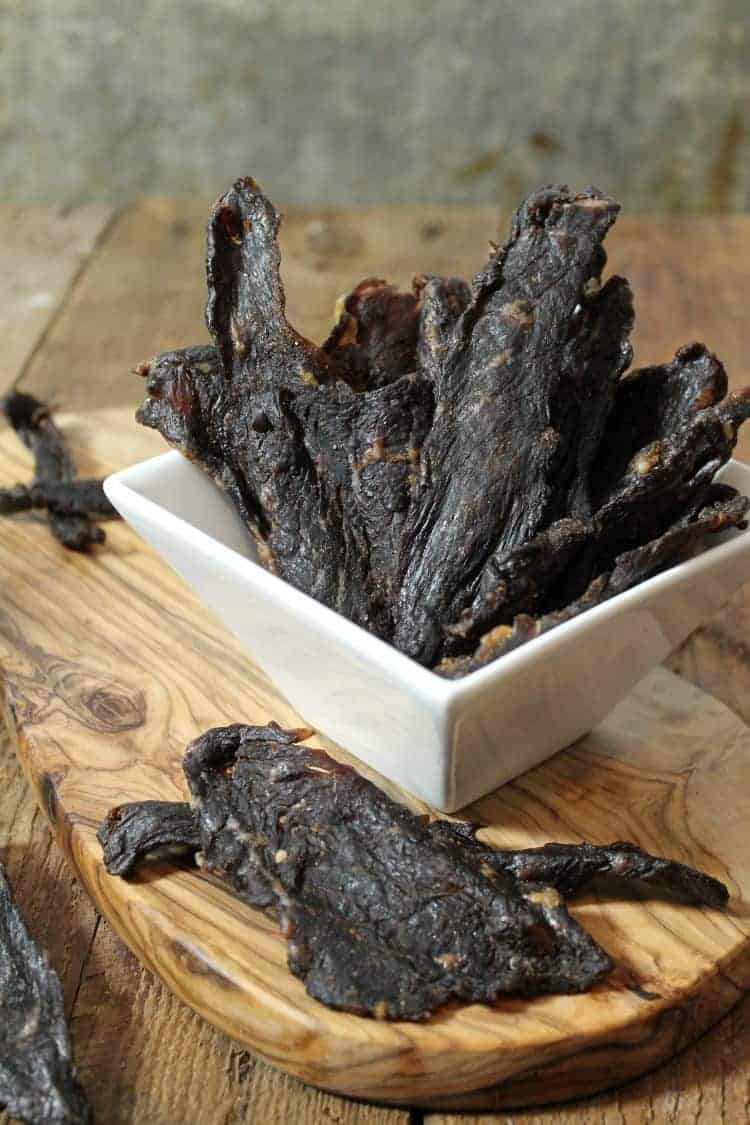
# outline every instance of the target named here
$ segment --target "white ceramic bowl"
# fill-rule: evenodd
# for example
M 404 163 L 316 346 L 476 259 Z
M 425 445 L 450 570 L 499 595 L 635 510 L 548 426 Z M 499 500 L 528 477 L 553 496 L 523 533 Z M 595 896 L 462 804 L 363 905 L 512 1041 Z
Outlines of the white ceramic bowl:
M 237 637 L 305 720 L 395 782 L 440 809 L 450 813 L 521 773 L 591 730 L 645 673 L 714 613 L 750 576 L 750 531 L 724 533 L 702 554 L 650 579 L 458 681 L 446 681 L 256 564 L 254 545 L 227 498 L 198 468 L 173 451 L 108 477 L 104 491 L 124 518 L 163 556 Z M 750 467 L 731 461 L 720 478 L 750 495 Z

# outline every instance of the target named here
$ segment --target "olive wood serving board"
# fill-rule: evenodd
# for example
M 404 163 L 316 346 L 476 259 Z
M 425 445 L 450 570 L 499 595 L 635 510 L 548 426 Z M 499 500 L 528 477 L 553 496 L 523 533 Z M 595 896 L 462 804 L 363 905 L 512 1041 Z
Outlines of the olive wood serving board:
M 180 762 L 185 743 L 209 726 L 234 721 L 298 725 L 302 722 L 230 636 L 197 602 L 182 583 L 124 524 L 109 524 L 107 545 L 93 557 L 72 556 L 51 539 L 41 517 L 29 515 L 3 521 L 0 539 L 3 579 L 0 607 L 0 659 L 4 672 L 6 714 L 18 752 L 59 843 L 97 905 L 138 957 L 184 1001 L 264 1059 L 314 1085 L 372 1101 L 450 1108 L 500 1108 L 572 1099 L 625 1081 L 656 1067 L 714 1023 L 750 986 L 750 731 L 727 707 L 663 669 L 656 670 L 587 738 L 465 810 L 486 827 L 482 837 L 504 847 L 528 847 L 552 840 L 605 842 L 620 838 L 702 868 L 728 883 L 733 898 L 726 914 L 648 897 L 635 888 L 586 894 L 573 905 L 574 914 L 617 961 L 611 977 L 586 995 L 502 1000 L 494 1006 L 451 1006 L 422 1024 L 380 1022 L 329 1010 L 312 999 L 286 968 L 285 941 L 272 921 L 193 868 L 156 864 L 127 881 L 105 874 L 95 832 L 108 808 L 126 800 L 185 797 Z M 81 474 L 105 473 L 163 449 L 160 439 L 136 427 L 127 411 L 59 417 L 75 446 Z M 28 480 L 30 459 L 11 433 L 0 433 L 0 480 Z M 317 736 L 313 741 L 344 760 L 346 751 Z

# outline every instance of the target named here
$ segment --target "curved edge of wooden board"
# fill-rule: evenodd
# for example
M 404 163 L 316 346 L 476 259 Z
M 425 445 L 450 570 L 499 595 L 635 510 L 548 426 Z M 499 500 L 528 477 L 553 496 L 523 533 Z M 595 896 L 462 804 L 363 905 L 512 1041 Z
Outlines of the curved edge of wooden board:
M 135 955 L 190 1007 L 264 1060 L 314 1086 L 357 1099 L 386 1104 L 449 1110 L 496 1110 L 544 1105 L 584 1097 L 623 1084 L 651 1071 L 686 1047 L 716 1022 L 744 995 L 750 970 L 750 947 L 746 945 L 734 959 L 707 973 L 718 977 L 707 994 L 696 987 L 675 1002 L 668 997 L 634 1012 L 633 1017 L 616 1027 L 603 1024 L 597 1034 L 582 1033 L 577 1042 L 565 1036 L 530 1053 L 521 1049 L 504 1051 L 501 1065 L 492 1067 L 498 1044 L 477 1040 L 474 1062 L 447 1077 L 452 1062 L 450 1036 L 446 1036 L 445 1068 L 436 1069 L 439 1050 L 432 1053 L 429 1061 L 420 1057 L 419 1044 L 409 1033 L 413 1025 L 403 1025 L 403 1051 L 397 1067 L 405 1086 L 383 1067 L 383 1055 L 377 1044 L 379 1023 L 335 1012 L 334 1018 L 358 1027 L 360 1034 L 352 1036 L 352 1058 L 346 1063 L 330 1060 L 325 1032 L 296 1013 L 299 1037 L 292 1054 L 282 1048 L 289 1042 L 289 1011 L 283 997 L 254 990 L 239 976 L 233 980 L 219 972 L 205 943 L 186 946 L 169 916 L 180 884 L 186 901 L 191 895 L 192 881 L 201 875 L 165 864 L 154 867 L 146 879 L 129 881 L 107 877 L 101 865 L 94 825 L 71 819 L 58 800 L 55 777 L 33 771 L 34 748 L 6 705 L 5 717 L 16 751 L 55 837 L 96 906 Z M 227 891 L 208 880 L 215 906 L 233 916 L 249 910 Z M 165 875 L 169 876 L 169 896 L 155 895 L 146 908 L 140 888 L 155 889 Z M 273 924 L 254 911 L 250 912 L 267 926 L 272 943 L 278 945 Z M 502 1080 L 486 1082 L 493 1071 L 502 1070 Z M 510 1014 L 519 1002 L 511 999 L 503 1006 Z M 451 1093 L 447 1087 L 465 1086 L 463 1092 Z M 280 1006 L 284 1007 L 283 1020 L 275 1025 Z M 133 907 L 140 916 L 139 925 L 133 924 Z M 367 1039 L 375 1039 L 368 1052 Z M 439 1037 L 440 1020 L 434 1022 Z

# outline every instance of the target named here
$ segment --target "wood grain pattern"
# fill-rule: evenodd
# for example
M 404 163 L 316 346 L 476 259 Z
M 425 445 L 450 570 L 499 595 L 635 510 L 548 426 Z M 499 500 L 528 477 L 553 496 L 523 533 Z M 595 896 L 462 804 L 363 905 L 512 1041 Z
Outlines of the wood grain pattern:
M 64 211 L 50 207 L 26 207 L 3 205 L 0 209 L 0 241 L 5 267 L 0 273 L 0 335 L 4 344 L 0 353 L 0 393 L 24 370 L 53 318 L 58 315 L 67 294 L 112 216 L 111 208 L 100 205 L 90 205 Z
M 124 526 L 112 525 L 109 547 L 94 559 L 65 556 L 35 518 L 8 522 L 0 554 L 6 575 L 0 617 L 0 653 L 19 736 L 19 753 L 57 835 L 85 885 L 120 934 L 175 992 L 235 1038 L 309 1082 L 359 1097 L 382 1101 L 496 1107 L 577 1096 L 641 1073 L 692 1040 L 738 999 L 750 982 L 750 920 L 744 902 L 750 892 L 750 859 L 745 848 L 745 823 L 750 807 L 750 733 L 727 709 L 664 671 L 656 672 L 594 735 L 471 808 L 491 841 L 506 846 L 527 846 L 547 840 L 631 838 L 649 849 L 697 864 L 727 880 L 734 904 L 727 916 L 634 895 L 612 903 L 587 895 L 574 911 L 619 963 L 616 975 L 589 995 L 455 1008 L 422 1025 L 384 1024 L 329 1011 L 311 999 L 286 969 L 284 942 L 274 924 L 196 872 L 162 866 L 127 882 L 104 875 L 94 829 L 108 808 L 119 801 L 158 796 L 175 799 L 184 792 L 179 763 L 184 744 L 200 729 L 228 720 L 298 722 L 242 652 L 190 597 L 176 577 Z M 111 410 L 88 420 L 89 447 L 79 458 L 84 473 L 98 470 L 106 447 L 109 464 L 141 438 L 127 415 Z M 18 457 L 10 436 L 0 442 L 0 475 L 8 476 Z M 38 564 L 32 576 L 26 561 L 32 555 Z

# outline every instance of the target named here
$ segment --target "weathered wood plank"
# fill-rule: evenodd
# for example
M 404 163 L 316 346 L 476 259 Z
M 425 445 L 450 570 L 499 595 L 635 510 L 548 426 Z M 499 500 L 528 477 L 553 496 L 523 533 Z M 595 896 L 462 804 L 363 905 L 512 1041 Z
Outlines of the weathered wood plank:
M 113 214 L 111 208 L 99 205 L 89 205 L 66 211 L 50 207 L 26 207 L 2 205 L 0 209 L 0 244 L 4 266 L 0 274 L 0 394 L 4 391 L 24 368 L 57 313 L 67 294 Z

